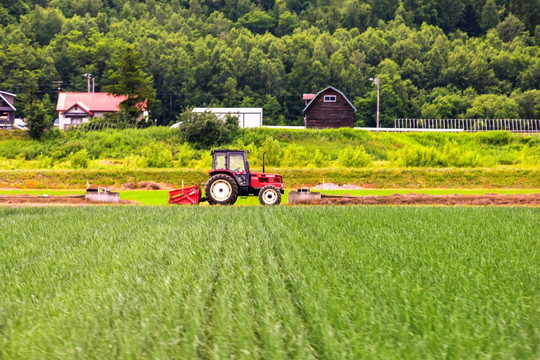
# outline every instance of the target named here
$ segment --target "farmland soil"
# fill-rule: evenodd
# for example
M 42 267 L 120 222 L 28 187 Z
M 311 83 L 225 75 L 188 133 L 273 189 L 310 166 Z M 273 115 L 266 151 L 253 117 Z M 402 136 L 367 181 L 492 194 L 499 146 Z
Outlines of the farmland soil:
M 162 183 L 158 183 L 150 181 L 144 181 L 136 183 L 130 182 L 121 185 L 122 190 L 134 190 L 138 189 L 155 190 L 172 190 L 176 188 L 172 186 L 173 185 Z
M 84 195 L 49 196 L 21 195 L 0 195 L 0 206 L 25 206 L 58 205 L 74 206 L 97 205 L 110 205 L 110 203 L 96 202 L 86 200 Z M 123 205 L 132 204 L 140 204 L 136 202 L 128 200 L 120 200 L 119 204 Z
M 316 201 L 310 200 L 301 202 L 301 204 L 312 205 L 465 205 L 482 206 L 486 205 L 507 206 L 540 206 L 540 194 L 517 194 L 507 195 L 495 194 L 473 195 L 438 195 L 416 194 L 411 193 L 403 195 L 399 194 L 395 194 L 387 196 L 353 196 L 323 195 L 321 199 Z
M 442 205 L 501 206 L 540 206 L 540 194 L 517 194 L 507 195 L 495 194 L 473 195 L 438 195 L 412 194 L 396 194 L 384 196 L 322 195 L 321 200 L 316 201 L 310 200 L 297 203 L 307 205 Z M 105 203 L 93 202 L 85 200 L 84 195 L 50 196 L 20 195 L 0 195 L 0 206 L 34 206 L 61 205 L 74 206 L 97 205 L 106 205 Z M 138 202 L 127 200 L 120 200 L 119 205 L 138 204 Z

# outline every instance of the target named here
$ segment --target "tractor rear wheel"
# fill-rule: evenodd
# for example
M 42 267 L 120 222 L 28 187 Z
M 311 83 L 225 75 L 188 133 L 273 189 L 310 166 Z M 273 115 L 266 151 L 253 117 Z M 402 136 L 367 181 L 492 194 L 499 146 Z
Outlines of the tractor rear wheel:
M 211 177 L 208 181 L 205 188 L 205 192 L 207 200 L 210 205 L 231 205 L 235 203 L 237 199 L 238 195 L 238 186 L 235 180 L 231 176 L 224 174 L 218 174 Z
M 276 187 L 271 185 L 268 185 L 264 187 L 259 191 L 259 198 L 261 205 L 279 205 L 281 201 L 281 194 L 280 190 Z

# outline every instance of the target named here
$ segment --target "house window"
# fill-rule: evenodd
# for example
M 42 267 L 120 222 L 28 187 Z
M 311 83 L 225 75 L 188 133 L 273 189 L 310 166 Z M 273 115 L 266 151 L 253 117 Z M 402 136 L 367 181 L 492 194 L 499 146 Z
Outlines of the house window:
M 326 95 L 328 96 L 324 96 L 324 102 L 336 102 L 336 96 L 334 95 Z

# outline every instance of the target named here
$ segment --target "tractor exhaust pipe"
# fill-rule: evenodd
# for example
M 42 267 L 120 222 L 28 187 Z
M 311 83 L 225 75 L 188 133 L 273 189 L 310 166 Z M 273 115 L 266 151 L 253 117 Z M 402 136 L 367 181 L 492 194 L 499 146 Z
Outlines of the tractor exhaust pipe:
M 263 161 L 262 168 L 262 172 L 265 173 L 265 156 L 266 152 L 263 152 Z

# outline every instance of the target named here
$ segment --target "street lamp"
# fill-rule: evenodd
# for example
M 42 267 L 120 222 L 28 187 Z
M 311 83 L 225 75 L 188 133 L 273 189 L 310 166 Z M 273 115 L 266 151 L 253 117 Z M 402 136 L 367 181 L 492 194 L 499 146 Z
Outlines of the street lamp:
M 380 100 L 380 75 L 379 75 L 375 78 L 369 78 L 370 81 L 377 85 L 377 105 L 376 122 L 377 132 L 379 128 L 379 112 L 380 106 L 379 108 Z

